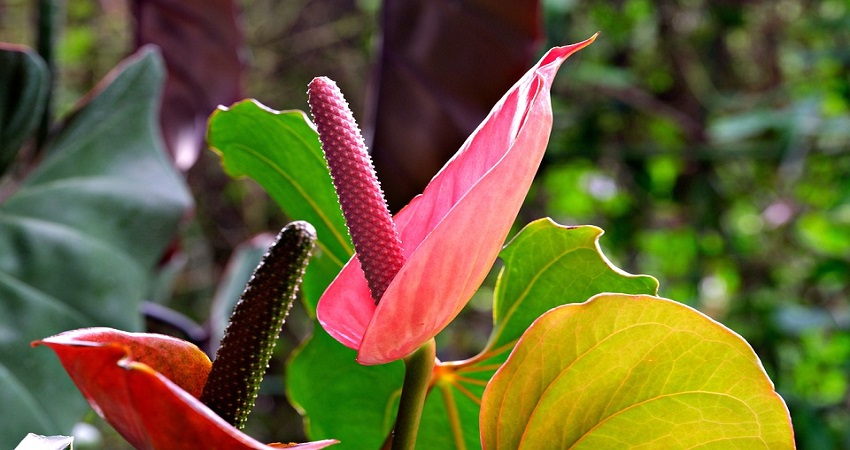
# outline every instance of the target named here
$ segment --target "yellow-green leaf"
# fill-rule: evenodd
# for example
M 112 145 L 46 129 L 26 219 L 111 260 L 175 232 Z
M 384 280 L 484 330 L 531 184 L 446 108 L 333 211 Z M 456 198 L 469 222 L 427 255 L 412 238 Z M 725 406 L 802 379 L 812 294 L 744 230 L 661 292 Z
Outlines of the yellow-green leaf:
M 794 440 L 788 411 L 751 347 L 737 334 L 690 307 L 669 300 L 646 295 L 601 294 L 584 303 L 561 306 L 550 311 L 537 320 L 521 338 L 505 365 L 498 371 L 486 389 L 482 402 L 481 421 L 482 441 L 485 449 L 561 448 L 566 449 L 653 448 L 794 449 Z
M 522 229 L 500 253 L 504 265 L 496 285 L 494 303 L 494 326 L 487 347 L 477 355 L 464 361 L 442 363 L 435 373 L 436 387 L 428 396 L 417 442 L 418 448 L 476 448 L 480 446 L 478 425 L 479 407 L 485 386 L 496 371 L 505 361 L 523 332 L 541 315 L 553 308 L 565 304 L 583 302 L 597 294 L 605 292 L 616 292 L 628 294 L 657 294 L 658 281 L 647 275 L 630 275 L 613 266 L 601 251 L 598 240 L 604 231 L 594 226 L 561 226 L 546 217 L 533 222 Z

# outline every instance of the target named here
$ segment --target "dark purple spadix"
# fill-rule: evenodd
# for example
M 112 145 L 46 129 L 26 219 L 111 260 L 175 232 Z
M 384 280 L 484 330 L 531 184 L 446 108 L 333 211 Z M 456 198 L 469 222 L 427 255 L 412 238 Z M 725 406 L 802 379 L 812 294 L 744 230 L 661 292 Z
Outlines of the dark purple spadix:
M 362 136 L 345 99 L 335 82 L 325 77 L 317 77 L 308 85 L 308 102 L 317 127 L 324 152 L 347 226 L 373 298 L 377 304 L 395 276 L 404 264 L 401 243 L 388 209 Z

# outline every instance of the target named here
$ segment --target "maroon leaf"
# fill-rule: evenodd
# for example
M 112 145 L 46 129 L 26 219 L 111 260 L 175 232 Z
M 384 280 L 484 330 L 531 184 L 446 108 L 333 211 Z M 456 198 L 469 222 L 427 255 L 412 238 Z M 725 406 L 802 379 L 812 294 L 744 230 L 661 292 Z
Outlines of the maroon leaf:
M 233 0 L 133 0 L 133 14 L 137 21 L 137 46 L 154 43 L 160 47 L 166 63 L 168 75 L 163 95 L 160 121 L 164 139 L 177 167 L 185 171 L 194 164 L 203 146 L 207 118 L 219 104 L 230 104 L 242 98 L 240 83 L 243 64 L 240 56 L 244 42 Z
M 542 35 L 541 5 L 539 1 L 508 2 L 501 0 L 475 0 L 462 2 L 446 0 L 386 0 L 383 6 L 382 19 L 383 36 L 379 58 L 373 70 L 364 131 L 390 207 L 396 211 L 422 189 L 485 117 L 491 107 L 533 63 Z

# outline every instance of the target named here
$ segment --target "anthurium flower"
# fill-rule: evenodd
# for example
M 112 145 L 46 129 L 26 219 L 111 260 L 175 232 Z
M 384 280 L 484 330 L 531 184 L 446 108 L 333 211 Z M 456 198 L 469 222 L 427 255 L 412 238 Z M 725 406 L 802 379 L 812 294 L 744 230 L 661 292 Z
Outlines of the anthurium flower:
M 552 49 L 508 91 L 455 155 L 432 180 L 421 194 L 395 215 L 393 221 L 400 240 L 403 261 L 376 304 L 357 254 L 348 262 L 320 299 L 317 310 L 318 319 L 326 331 L 343 344 L 358 351 L 357 361 L 363 364 L 382 364 L 405 357 L 434 336 L 455 318 L 484 280 L 499 252 L 517 215 L 542 159 L 551 132 L 552 116 L 549 92 L 555 75 L 562 62 L 576 51 L 590 44 L 594 37 L 576 44 Z M 323 146 L 328 137 L 322 135 Z
M 129 333 L 107 328 L 91 328 L 66 332 L 35 342 L 34 345 L 45 345 L 55 351 L 66 370 L 91 406 L 132 445 L 139 450 L 221 449 L 236 450 L 284 448 L 321 449 L 337 441 L 320 441 L 303 444 L 263 444 L 238 431 L 198 400 L 210 371 L 211 365 L 209 358 L 193 344 L 174 338 L 157 334 Z

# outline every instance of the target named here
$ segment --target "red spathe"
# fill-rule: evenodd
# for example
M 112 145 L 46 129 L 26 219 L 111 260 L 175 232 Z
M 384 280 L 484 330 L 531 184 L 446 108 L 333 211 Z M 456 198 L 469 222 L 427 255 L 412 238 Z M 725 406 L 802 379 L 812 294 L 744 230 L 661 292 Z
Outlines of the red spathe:
M 45 345 L 54 350 L 68 373 L 91 406 L 137 450 L 189 450 L 200 449 L 215 450 L 265 450 L 281 447 L 261 443 L 246 435 L 229 424 L 198 400 L 211 367 L 210 359 L 193 344 L 174 338 L 157 334 L 131 333 L 105 328 L 92 328 L 70 331 L 35 342 L 32 345 Z M 329 440 L 293 445 L 293 448 L 312 450 L 323 448 L 337 442 Z

